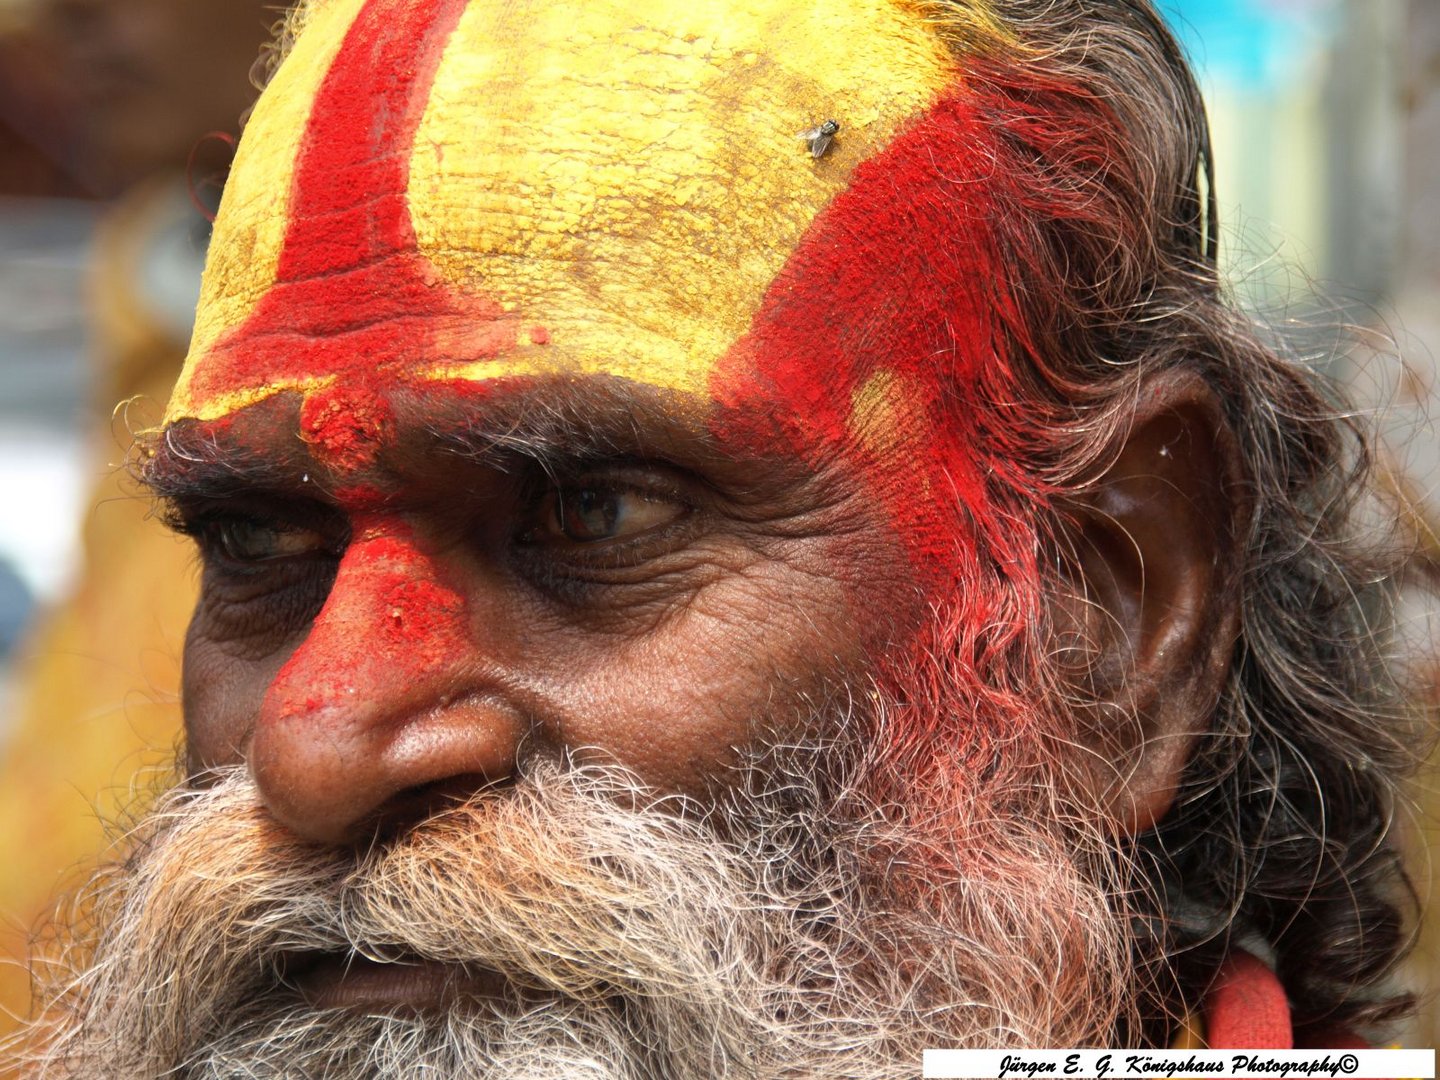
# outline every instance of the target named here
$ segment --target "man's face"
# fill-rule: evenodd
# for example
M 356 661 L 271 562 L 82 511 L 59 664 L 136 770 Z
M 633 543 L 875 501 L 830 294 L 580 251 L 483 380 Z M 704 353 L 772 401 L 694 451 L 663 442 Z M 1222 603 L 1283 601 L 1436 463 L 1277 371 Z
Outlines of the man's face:
M 522 745 L 620 762 L 660 789 L 697 794 L 763 722 L 784 733 L 800 706 L 904 653 L 960 539 L 936 506 L 937 486 L 967 483 L 951 434 L 934 423 L 946 395 L 931 371 L 938 353 L 985 349 L 974 267 L 983 245 L 932 253 L 917 272 L 934 220 L 894 217 L 895 187 L 949 184 L 930 152 L 936 141 L 967 138 L 965 118 L 941 98 L 954 62 L 924 25 L 882 1 L 853 8 L 845 18 L 779 4 L 741 13 L 573 12 L 441 1 L 404 5 L 346 0 L 319 7 L 254 120 L 228 191 L 190 359 L 170 408 L 171 434 L 158 467 L 206 553 L 205 590 L 187 648 L 186 702 L 194 767 L 247 761 L 273 813 L 303 836 L 349 840 L 401 797 L 505 779 Z M 834 110 L 844 131 L 826 158 L 812 157 L 799 133 Z M 814 46 L 807 61 L 774 51 L 775 38 Z M 909 274 L 950 272 L 921 299 Z M 956 326 L 978 332 L 957 348 Z
M 186 645 L 185 704 L 194 787 L 157 816 L 107 930 L 109 955 L 85 993 L 95 1046 L 127 1046 L 143 1032 L 149 1062 L 207 1062 L 194 1075 L 269 1075 L 298 1061 L 433 1064 L 445 1074 L 647 1076 L 804 1075 L 822 1061 L 853 1077 L 912 1069 L 925 1043 L 1086 1039 L 1122 1011 L 1126 942 L 1075 836 L 1035 737 L 971 773 L 964 738 L 918 752 L 952 779 L 921 797 L 928 775 L 872 777 L 924 739 L 907 725 L 960 652 L 937 648 L 935 614 L 973 601 L 954 587 L 975 560 L 957 505 L 979 514 L 983 495 L 963 418 L 968 374 L 1000 361 L 988 296 L 998 282 L 981 187 L 957 200 L 958 170 L 985 165 L 978 128 L 951 87 L 956 63 L 926 24 L 887 0 L 814 10 L 787 0 L 677 12 L 673 3 L 560 6 L 431 0 L 335 0 L 319 5 L 254 117 L 225 196 L 192 350 L 150 472 L 204 552 L 204 592 Z M 816 159 L 800 133 L 834 117 L 841 133 Z M 1034 976 L 1061 956 L 1065 980 Z M 909 787 L 913 816 L 886 800 Z M 959 699 L 951 724 L 983 710 Z
M 185 696 L 192 764 L 196 769 L 247 761 L 274 815 L 302 836 L 328 842 L 355 841 L 389 816 L 414 813 L 398 805 L 415 793 L 453 794 L 510 778 L 520 754 L 550 752 L 624 764 L 659 790 L 699 794 L 764 725 L 783 737 L 811 702 L 871 670 L 873 658 L 912 631 L 918 616 L 912 570 L 874 502 L 842 478 L 805 474 L 783 462 L 723 457 L 703 432 L 676 419 L 667 396 L 637 388 L 540 383 L 456 403 L 443 396 L 392 400 L 386 449 L 363 469 L 328 463 L 296 435 L 298 405 L 290 396 L 263 402 L 224 428 L 226 461 L 266 460 L 265 480 L 219 498 L 187 497 L 180 502 L 204 549 L 203 595 L 187 642 Z

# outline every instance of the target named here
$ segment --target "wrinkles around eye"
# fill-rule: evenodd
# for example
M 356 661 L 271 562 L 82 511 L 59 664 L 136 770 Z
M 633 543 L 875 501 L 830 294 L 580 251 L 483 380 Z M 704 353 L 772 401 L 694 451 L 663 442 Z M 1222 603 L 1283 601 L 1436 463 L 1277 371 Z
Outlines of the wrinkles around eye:
M 235 563 L 257 563 L 324 553 L 329 549 L 325 538 L 315 530 L 245 518 L 231 518 L 213 522 L 207 531 L 207 540 L 216 550 Z
M 535 495 L 516 546 L 517 569 L 544 590 L 585 606 L 595 600 L 594 589 L 606 589 L 607 603 L 615 600 L 608 587 L 656 585 L 663 579 L 675 588 L 676 562 L 705 531 L 707 495 L 702 483 L 681 471 L 646 465 L 617 464 L 613 467 L 582 471 L 567 477 L 545 477 Z

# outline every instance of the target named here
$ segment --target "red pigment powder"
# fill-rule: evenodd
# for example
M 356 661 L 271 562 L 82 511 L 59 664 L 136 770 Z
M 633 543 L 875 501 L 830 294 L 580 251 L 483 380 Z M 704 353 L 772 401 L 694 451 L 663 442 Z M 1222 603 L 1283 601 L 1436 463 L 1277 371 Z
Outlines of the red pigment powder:
M 301 145 L 276 281 L 243 324 L 223 336 L 194 370 L 193 393 L 198 401 L 228 391 L 291 379 L 337 374 L 344 380 L 363 377 L 400 382 L 413 364 L 486 359 L 514 346 L 519 322 L 492 299 L 447 287 L 433 265 L 418 252 L 407 199 L 410 153 L 446 43 L 466 6 L 466 0 L 369 0 L 358 14 L 317 94 Z M 336 446 L 345 455 L 364 438 L 341 435 Z M 353 422 L 359 432 L 371 431 L 362 416 Z
M 392 518 L 382 518 L 371 524 L 364 517 L 356 521 L 356 532 L 365 537 L 353 543 L 344 556 L 332 595 L 346 594 L 347 632 L 356 634 L 348 648 L 386 663 L 399 665 L 405 674 L 418 674 L 427 667 L 465 654 L 469 648 L 463 595 L 439 581 L 433 561 L 419 550 L 409 529 Z M 327 618 L 328 608 L 317 619 L 317 626 Z
M 397 582 L 386 594 L 383 628 L 385 638 L 398 647 L 405 647 L 406 651 L 451 635 L 457 624 L 463 624 L 463 601 L 457 593 L 426 580 Z
M 1021 406 L 1034 392 L 1022 392 L 1017 362 L 1045 363 L 1028 329 L 1042 324 L 1049 298 L 1026 289 L 1027 269 L 1049 255 L 1035 222 L 1095 218 L 1098 236 L 1124 230 L 1084 188 L 1085 171 L 1124 157 L 1104 144 L 1112 136 L 1083 95 L 1056 85 L 1039 85 L 1017 64 L 997 79 L 982 76 L 978 60 L 972 74 L 855 170 L 851 183 L 816 219 L 769 289 L 751 328 L 717 367 L 711 390 L 722 408 L 711 423 L 718 438 L 765 451 L 786 445 L 818 468 L 845 460 L 888 514 L 908 550 L 934 615 L 907 655 L 888 657 L 888 672 L 905 691 L 908 704 L 895 710 L 887 748 L 901 787 L 925 789 L 957 768 L 984 770 L 1039 713 L 1023 658 L 1035 652 L 1029 634 L 1044 621 L 1043 573 L 1033 511 L 1045 494 L 1016 464 L 1053 439 L 1043 416 Z M 904 431 L 856 433 L 853 406 L 871 380 L 902 391 L 895 400 Z M 1017 148 L 997 138 L 995 117 L 1021 113 L 1035 146 Z M 1057 164 L 1042 175 L 1030 155 Z
M 1005 288 L 1008 273 L 991 234 L 992 209 L 986 184 L 962 182 L 994 168 L 985 132 L 965 98 L 943 98 L 879 153 L 857 167 L 851 185 L 820 214 L 769 289 L 749 332 L 718 365 L 711 391 L 725 410 L 714 423 L 721 438 L 764 448 L 787 444 L 818 465 L 840 455 L 854 463 L 886 505 L 918 568 L 932 581 L 952 580 L 957 539 L 954 514 L 936 513 L 937 504 L 963 503 L 977 516 L 986 513 L 985 487 L 966 424 L 965 396 L 979 369 L 1006 363 L 998 332 L 999 313 L 1014 305 Z M 856 438 L 852 423 L 854 399 L 870 378 L 881 372 L 888 382 L 908 389 L 902 407 L 917 411 L 907 433 L 921 442 L 879 453 Z
M 938 603 L 981 576 L 979 545 L 990 568 L 999 567 L 1015 595 L 1039 597 L 1039 554 L 1029 515 L 1051 492 L 1019 463 L 1045 459 L 1066 416 L 1029 385 L 1035 374 L 1045 377 L 1074 322 L 1073 299 L 1059 296 L 1069 257 L 1056 244 L 1086 247 L 1084 263 L 1124 269 L 1123 255 L 1148 241 L 1122 193 L 1141 189 L 1142 180 L 1127 173 L 1126 128 L 1105 105 L 1083 89 L 1018 61 L 974 56 L 952 90 L 855 170 L 851 183 L 815 220 L 769 289 L 749 331 L 717 366 L 711 390 L 723 409 L 712 423 L 718 436 L 762 449 L 786 444 L 817 467 L 837 459 L 851 461 L 889 511 Z M 876 377 L 905 389 L 896 404 L 911 422 L 898 446 L 856 437 L 852 415 L 857 393 Z M 968 599 L 976 624 L 999 636 L 1018 634 L 1017 622 L 977 594 Z
M 337 382 L 306 395 L 300 411 L 300 427 L 302 438 L 313 447 L 317 458 L 339 471 L 355 471 L 370 466 L 382 445 L 390 440 L 394 427 L 394 418 L 388 402 L 381 392 L 367 381 L 357 383 Z
M 305 641 L 287 661 L 271 687 L 267 713 L 273 716 L 316 716 L 331 707 L 343 711 L 353 708 L 355 695 L 377 685 L 415 684 L 448 668 L 471 651 L 466 604 L 461 594 L 438 579 L 433 562 L 419 551 L 404 526 L 389 521 L 384 534 L 355 541 L 345 553 L 329 601 L 317 617 Z

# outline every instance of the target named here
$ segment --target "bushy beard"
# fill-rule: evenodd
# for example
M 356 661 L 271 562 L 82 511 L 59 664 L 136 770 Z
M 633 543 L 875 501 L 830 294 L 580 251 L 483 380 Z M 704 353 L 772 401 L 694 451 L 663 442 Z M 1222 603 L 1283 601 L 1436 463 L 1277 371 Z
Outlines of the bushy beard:
M 656 797 L 623 769 L 534 760 L 516 782 L 478 795 L 362 852 L 307 845 L 272 821 L 243 770 L 225 772 L 207 789 L 173 791 L 138 830 L 132 857 L 91 883 L 88 931 L 61 956 L 49 1006 L 29 1035 L 32 1075 L 129 1078 L 505 1077 L 682 1080 L 719 1077 L 916 1076 L 924 1047 L 1105 1045 L 1134 1008 L 1130 951 L 1111 858 L 1091 816 L 1058 806 L 1054 780 L 1028 766 L 962 786 L 951 820 L 920 819 L 865 795 L 864 768 L 836 769 L 833 747 L 771 752 L 707 810 Z M 437 959 L 489 977 L 504 989 L 454 1000 L 443 1009 L 380 1013 L 318 1008 L 287 983 L 286 960 L 298 952 L 351 953 L 378 961 Z

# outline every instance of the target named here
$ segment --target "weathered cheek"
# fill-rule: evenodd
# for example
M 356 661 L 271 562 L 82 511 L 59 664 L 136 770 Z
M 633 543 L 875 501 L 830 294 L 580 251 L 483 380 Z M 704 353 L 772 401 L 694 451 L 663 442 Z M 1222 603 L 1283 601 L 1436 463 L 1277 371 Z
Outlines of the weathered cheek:
M 604 654 L 567 653 L 564 674 L 554 673 L 564 705 L 563 741 L 581 753 L 624 762 L 661 790 L 701 796 L 754 742 L 797 737 L 831 719 L 826 710 L 852 686 L 860 692 L 896 639 L 908 637 L 916 603 L 904 550 L 891 540 L 869 537 L 858 552 L 853 539 L 814 536 L 791 542 L 728 572 L 687 600 L 646 635 Z
M 182 697 L 185 725 L 187 766 L 192 772 L 243 762 L 262 697 L 288 655 L 282 648 L 239 655 L 230 642 L 214 634 L 202 607 L 193 620 L 186 640 L 182 670 Z

